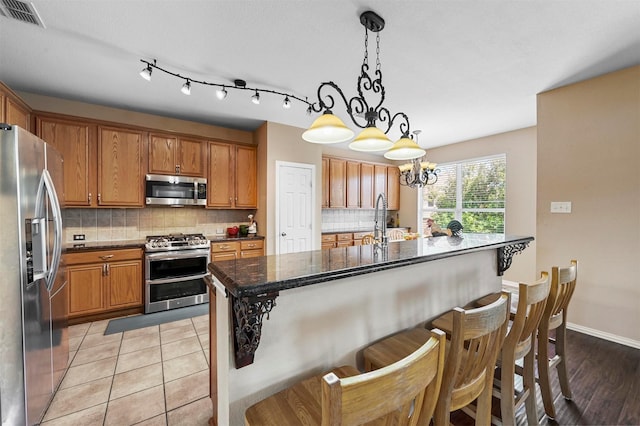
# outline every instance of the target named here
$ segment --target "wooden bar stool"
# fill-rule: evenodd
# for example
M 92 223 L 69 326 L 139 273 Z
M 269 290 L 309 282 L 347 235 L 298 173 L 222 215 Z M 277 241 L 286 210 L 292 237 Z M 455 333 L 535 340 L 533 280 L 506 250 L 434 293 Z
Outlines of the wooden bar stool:
M 543 271 L 539 280 L 531 284 L 519 283 L 517 296 L 512 297 L 517 302 L 516 309 L 512 310 L 510 326 L 497 362 L 500 367 L 500 376 L 495 382 L 497 389 L 495 396 L 500 397 L 501 413 L 501 419 L 493 418 L 493 424 L 516 425 L 515 413 L 521 405 L 525 403 L 527 418 L 527 424 L 538 424 L 536 401 L 535 370 L 535 341 L 538 327 L 544 312 L 550 290 L 549 274 Z M 520 371 L 523 377 L 523 390 L 516 395 L 515 388 L 516 361 L 524 357 L 524 366 Z M 477 301 L 479 307 L 495 301 L 496 295 L 491 295 Z
M 423 344 L 407 356 L 384 368 L 371 372 L 361 374 L 356 368 L 348 366 L 339 367 L 324 375 L 315 376 L 298 383 L 259 402 L 248 408 L 245 413 L 245 424 L 258 426 L 311 425 L 323 426 L 372 424 L 387 425 L 407 425 L 428 424 L 433 414 L 439 392 L 444 369 L 445 335 L 441 330 L 433 330 Z
M 578 269 L 578 260 L 571 260 L 571 267 L 552 267 L 552 273 L 550 294 L 538 330 L 538 352 L 537 359 L 539 382 L 546 415 L 551 419 L 555 420 L 555 411 L 551 389 L 549 373 L 550 368 L 556 367 L 562 393 L 566 400 L 571 400 L 572 396 L 569 384 L 567 369 L 566 336 L 567 310 L 576 286 Z M 555 355 L 549 359 L 549 347 L 548 342 L 555 344 Z M 550 338 L 550 330 L 555 330 L 555 339 Z
M 434 321 L 432 326 L 451 331 L 448 343 L 443 381 L 434 416 L 434 425 L 449 424 L 451 412 L 466 406 L 477 399 L 478 403 L 476 424 L 487 425 L 491 423 L 491 405 L 493 374 L 496 361 L 505 337 L 509 317 L 510 293 L 504 291 L 497 300 L 487 306 L 471 309 L 456 308 Z M 416 328 L 399 333 L 370 346 L 364 350 L 365 367 L 371 369 L 381 368 L 394 362 L 422 345 L 429 337 L 429 333 L 426 329 Z

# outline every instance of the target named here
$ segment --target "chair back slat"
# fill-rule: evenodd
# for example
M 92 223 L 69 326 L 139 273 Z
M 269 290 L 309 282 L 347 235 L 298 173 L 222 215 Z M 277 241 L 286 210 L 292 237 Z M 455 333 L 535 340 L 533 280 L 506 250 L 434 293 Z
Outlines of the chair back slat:
M 562 268 L 553 266 L 552 271 L 551 287 L 549 301 L 544 316 L 548 319 L 562 313 L 565 317 L 565 312 L 574 293 L 577 279 L 577 261 L 571 260 L 571 266 Z
M 542 272 L 540 279 L 531 284 L 519 283 L 519 295 L 518 306 L 511 330 L 505 341 L 505 347 L 509 347 L 513 344 L 523 343 L 529 339 L 537 329 L 544 312 L 550 290 L 550 281 L 548 272 Z
M 448 352 L 442 388 L 442 402 L 449 405 L 446 410 L 438 408 L 442 412 L 449 412 L 457 407 L 465 406 L 476 398 L 483 391 L 487 373 L 492 371 L 505 336 L 508 323 L 510 302 L 510 293 L 503 291 L 499 298 L 494 302 L 486 306 L 474 309 L 466 310 L 459 308 L 453 309 L 453 317 L 450 348 Z
M 430 339 L 416 351 L 410 355 L 388 366 L 356 376 L 340 379 L 332 373 L 325 375 L 322 381 L 322 425 L 327 426 L 364 424 L 382 417 L 387 424 L 416 426 L 421 415 L 432 416 L 444 369 L 445 334 L 435 328 Z

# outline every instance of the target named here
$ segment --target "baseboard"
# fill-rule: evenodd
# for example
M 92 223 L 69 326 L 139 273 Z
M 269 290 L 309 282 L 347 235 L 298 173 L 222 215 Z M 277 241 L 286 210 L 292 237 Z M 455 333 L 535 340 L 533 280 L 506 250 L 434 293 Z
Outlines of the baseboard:
M 640 341 L 638 341 L 609 333 L 594 329 L 571 323 L 567 323 L 567 328 L 571 330 L 575 331 L 595 337 L 610 341 L 638 349 L 640 349 Z

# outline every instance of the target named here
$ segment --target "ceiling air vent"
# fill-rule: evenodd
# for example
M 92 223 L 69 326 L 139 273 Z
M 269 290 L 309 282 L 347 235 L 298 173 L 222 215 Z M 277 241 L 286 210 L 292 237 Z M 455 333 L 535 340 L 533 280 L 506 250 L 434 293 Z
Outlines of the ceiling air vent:
M 17 0 L 0 0 L 0 12 L 8 17 L 19 21 L 37 25 L 41 27 L 45 28 L 44 24 L 36 10 L 33 4 Z

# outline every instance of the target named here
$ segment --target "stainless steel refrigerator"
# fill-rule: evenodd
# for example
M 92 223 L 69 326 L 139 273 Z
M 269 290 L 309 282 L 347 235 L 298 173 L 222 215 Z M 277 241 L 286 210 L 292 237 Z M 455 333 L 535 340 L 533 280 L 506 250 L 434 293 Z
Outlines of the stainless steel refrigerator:
M 19 127 L 0 124 L 0 235 L 0 410 L 2 425 L 30 425 L 39 423 L 64 373 L 68 362 L 67 289 L 64 267 L 61 263 L 62 241 L 62 225 L 61 208 L 58 196 L 62 196 L 63 172 L 61 156 L 52 146 Z

